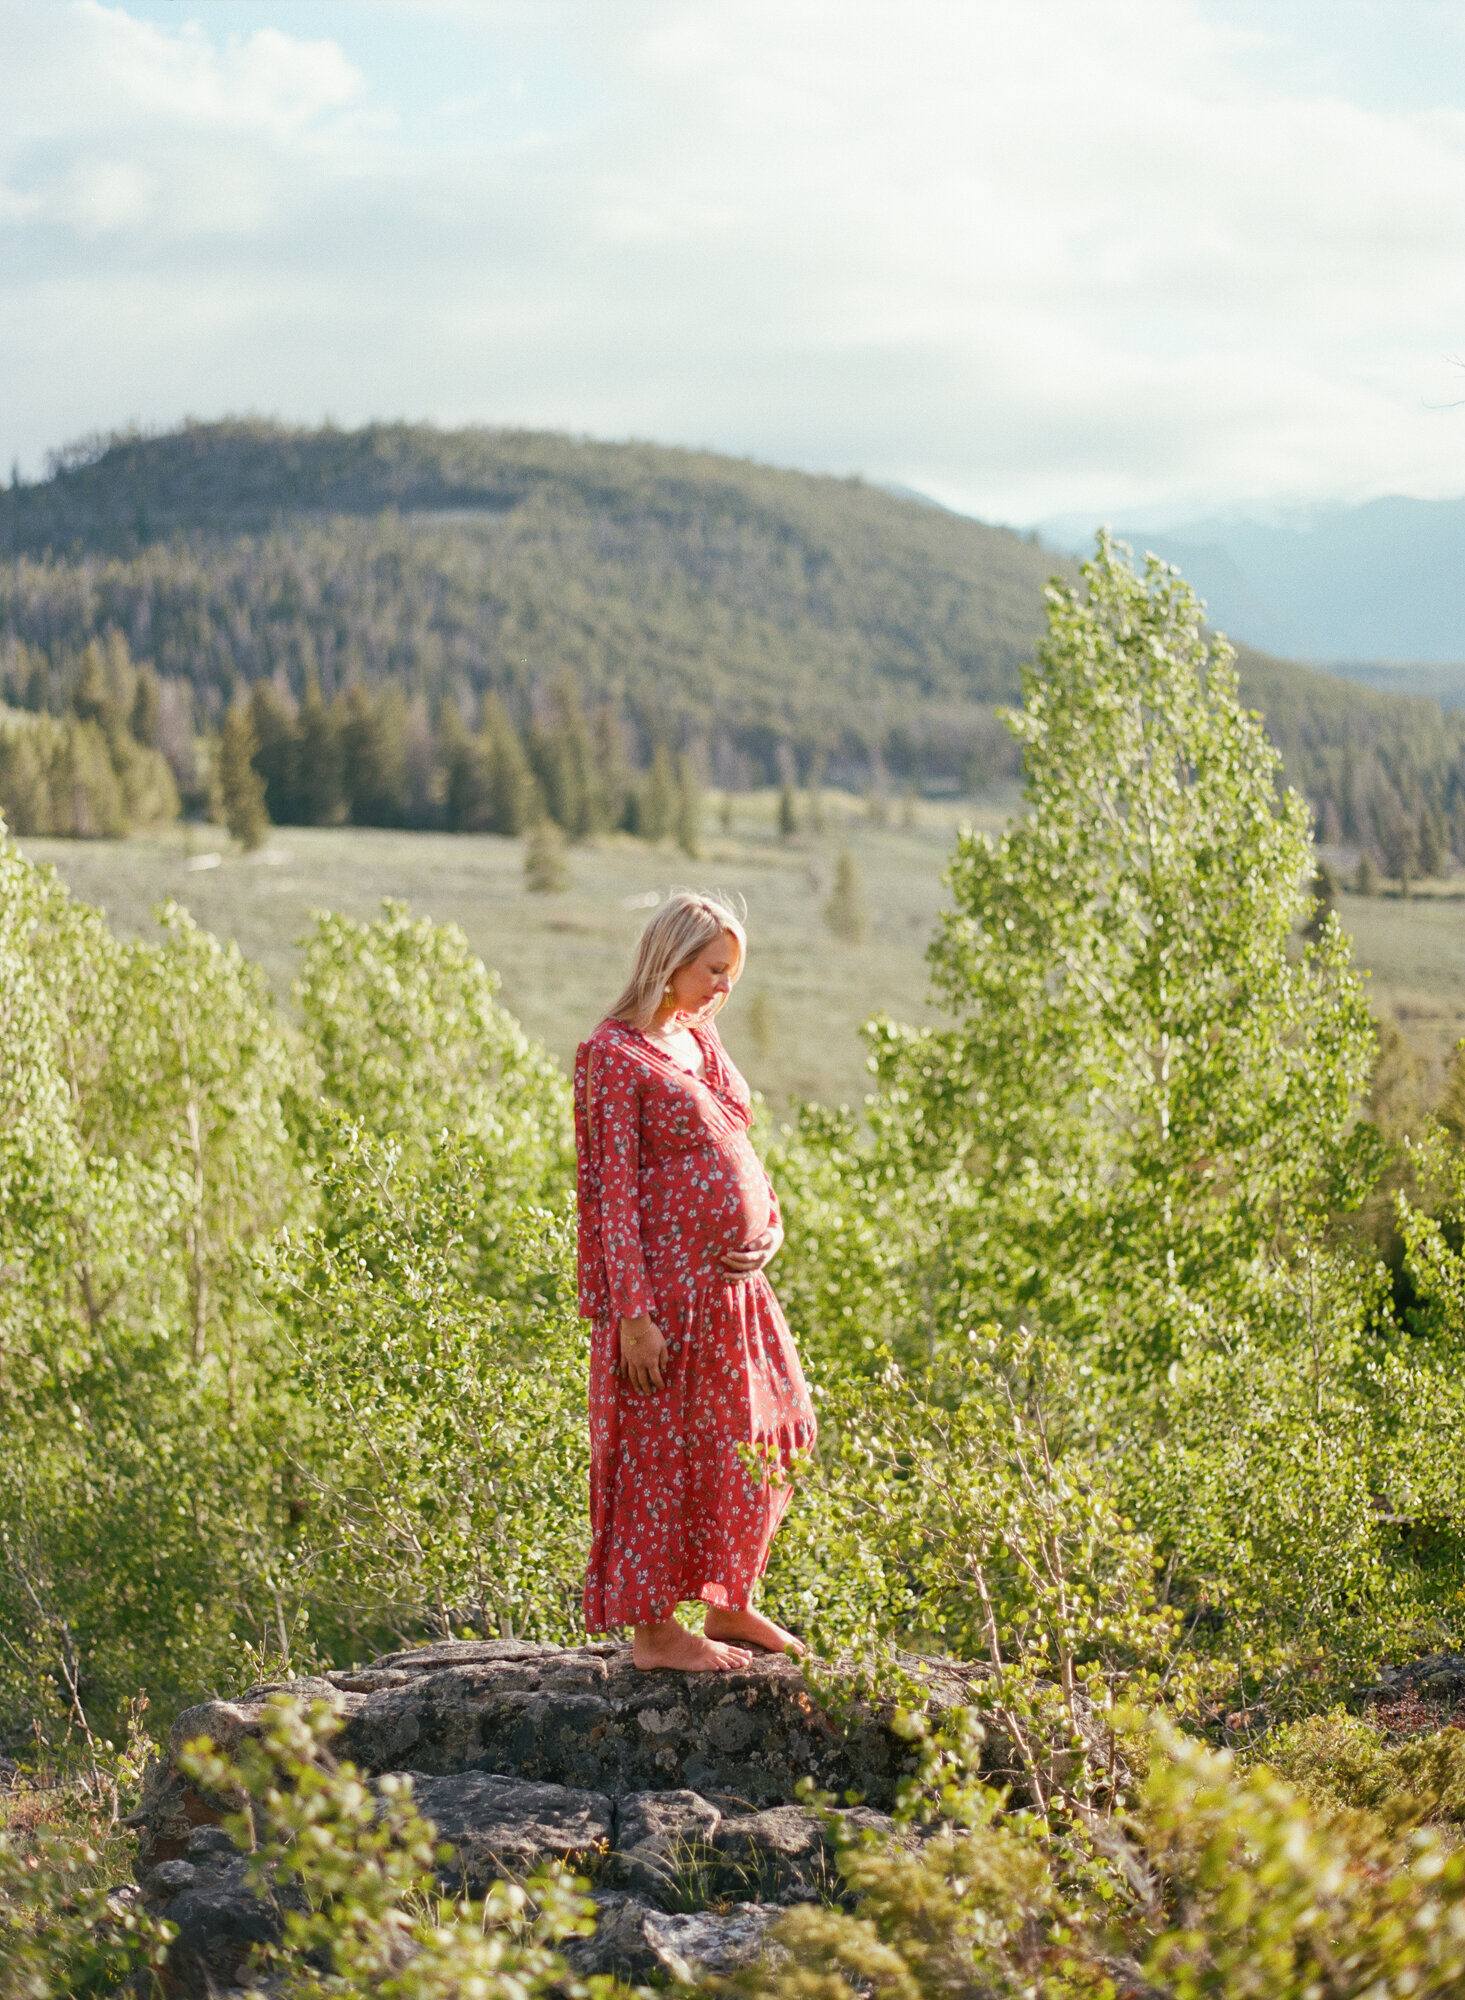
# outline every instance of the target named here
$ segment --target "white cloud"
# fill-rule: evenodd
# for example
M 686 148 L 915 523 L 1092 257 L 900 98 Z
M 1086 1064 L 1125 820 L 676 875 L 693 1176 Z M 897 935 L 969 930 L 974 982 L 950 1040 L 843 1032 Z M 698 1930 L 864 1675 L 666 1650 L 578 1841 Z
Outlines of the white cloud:
M 1056 510 L 1461 489 L 1461 421 L 1438 407 L 1459 393 L 1449 356 L 1465 345 L 1465 107 L 1381 108 L 1289 80 L 1261 40 L 1195 0 L 790 0 L 545 0 L 540 6 L 399 2 L 428 58 L 435 34 L 457 36 L 428 128 L 408 130 L 390 62 L 372 66 L 367 29 L 383 8 L 320 9 L 340 34 L 295 38 L 273 20 L 234 39 L 87 1 L 0 0 L 8 60 L 0 84 L 0 354 L 7 442 L 27 456 L 92 425 L 252 406 L 308 417 L 403 413 L 661 436 L 921 484 L 959 504 L 1014 519 Z M 539 105 L 513 66 L 535 38 L 586 83 L 582 102 Z

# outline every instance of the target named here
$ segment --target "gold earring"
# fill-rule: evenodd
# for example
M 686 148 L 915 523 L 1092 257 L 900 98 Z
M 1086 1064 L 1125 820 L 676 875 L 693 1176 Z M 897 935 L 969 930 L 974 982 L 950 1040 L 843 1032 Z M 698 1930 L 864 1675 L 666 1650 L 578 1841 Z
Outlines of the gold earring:
M 674 1003 L 675 996 L 673 987 L 669 982 L 665 989 L 664 996 L 664 1003 L 670 1005 Z

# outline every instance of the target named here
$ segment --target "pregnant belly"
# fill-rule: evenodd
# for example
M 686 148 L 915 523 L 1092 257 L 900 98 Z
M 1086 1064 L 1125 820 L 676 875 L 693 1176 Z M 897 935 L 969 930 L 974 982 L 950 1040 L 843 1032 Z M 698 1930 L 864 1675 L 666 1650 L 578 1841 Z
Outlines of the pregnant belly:
M 671 1172 L 657 1177 L 658 1185 L 643 1195 L 649 1230 L 643 1226 L 643 1245 L 656 1263 L 658 1245 L 691 1253 L 699 1265 L 713 1264 L 724 1251 L 745 1246 L 763 1234 L 770 1220 L 769 1192 L 762 1168 L 750 1145 L 700 1149 L 680 1157 Z

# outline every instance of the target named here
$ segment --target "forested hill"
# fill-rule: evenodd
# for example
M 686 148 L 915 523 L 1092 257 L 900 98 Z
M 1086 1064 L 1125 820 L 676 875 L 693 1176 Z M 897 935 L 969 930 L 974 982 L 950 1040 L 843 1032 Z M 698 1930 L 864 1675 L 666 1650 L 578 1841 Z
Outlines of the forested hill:
M 0 493 L 0 630 L 5 698 L 14 706 L 63 713 L 85 679 L 88 642 L 122 642 L 162 678 L 165 747 L 188 796 L 181 756 L 171 750 L 183 695 L 207 731 L 251 684 L 269 681 L 287 706 L 318 690 L 327 704 L 351 688 L 396 687 L 437 735 L 447 697 L 473 728 L 486 693 L 524 735 L 551 719 L 568 683 L 633 769 L 684 750 L 716 783 L 736 785 L 823 772 L 849 783 L 975 784 L 1012 768 L 1012 747 L 992 708 L 1017 694 L 1019 666 L 1042 628 L 1042 585 L 1071 562 L 1033 541 L 855 481 L 811 476 L 703 453 L 535 433 L 398 426 L 303 431 L 233 420 L 150 438 L 122 436 L 58 455 L 47 480 Z M 1443 841 L 1465 856 L 1465 722 L 1422 700 L 1379 694 L 1300 667 L 1244 653 L 1243 680 L 1330 834 L 1374 846 L 1382 862 Z
M 0 494 L 0 628 L 30 641 L 78 646 L 110 621 L 163 676 L 187 676 L 216 714 L 241 683 L 273 675 L 297 694 L 317 675 L 326 698 L 352 680 L 397 680 L 430 700 L 492 689 L 522 709 L 545 700 L 568 666 L 586 703 L 623 707 L 645 750 L 656 734 L 705 741 L 715 763 L 741 758 L 762 778 L 785 741 L 804 765 L 821 751 L 835 764 L 890 754 L 899 766 L 934 763 L 952 778 L 992 734 L 980 707 L 1009 695 L 1041 623 L 1041 589 L 1056 559 L 1034 542 L 865 485 L 653 446 L 596 444 L 553 435 L 397 427 L 299 432 L 234 421 L 65 456 L 46 482 Z

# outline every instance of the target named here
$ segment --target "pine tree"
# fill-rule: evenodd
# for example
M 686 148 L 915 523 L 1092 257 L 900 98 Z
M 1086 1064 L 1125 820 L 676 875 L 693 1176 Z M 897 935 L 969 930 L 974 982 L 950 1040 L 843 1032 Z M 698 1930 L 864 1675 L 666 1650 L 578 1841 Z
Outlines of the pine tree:
M 140 746 L 152 749 L 159 747 L 161 719 L 161 687 L 157 676 L 150 666 L 143 665 L 138 668 L 129 722 L 130 734 Z
M 791 784 L 785 783 L 780 790 L 778 810 L 778 829 L 780 837 L 786 840 L 795 836 L 798 831 L 798 820 L 794 790 Z
M 694 859 L 698 858 L 701 809 L 700 792 L 690 760 L 685 754 L 677 759 L 677 797 L 675 819 L 676 844 L 687 857 Z
M 255 741 L 253 762 L 264 783 L 267 812 L 275 824 L 298 824 L 304 816 L 299 786 L 300 750 L 296 712 L 270 681 L 256 681 L 250 693 L 249 706 Z
M 454 832 L 486 831 L 492 815 L 492 755 L 486 755 L 482 738 L 470 737 L 457 701 L 449 696 L 440 704 L 437 735 L 437 752 L 444 788 L 444 813 L 447 829 Z
M 22 644 L 19 649 L 15 669 L 18 701 L 21 706 L 33 713 L 47 712 L 51 705 L 52 674 L 49 661 L 39 645 L 28 652 Z
M 425 697 L 419 692 L 407 703 L 404 720 L 404 753 L 406 788 L 406 824 L 422 830 L 442 823 L 442 790 L 436 744 Z
M 1378 892 L 1378 881 L 1377 872 L 1369 851 L 1365 847 L 1361 852 L 1353 883 L 1353 892 L 1360 897 L 1374 897 Z
M 620 710 L 607 703 L 596 712 L 594 727 L 594 748 L 600 824 L 609 827 L 624 826 L 632 788 L 625 747 L 626 729 Z
M 597 753 L 580 700 L 574 677 L 568 671 L 561 676 L 556 690 L 557 728 L 563 748 L 561 753 L 570 776 L 572 797 L 571 818 L 564 828 L 572 839 L 584 839 L 598 830 L 608 819 L 599 778 Z
M 220 807 L 229 832 L 248 853 L 259 847 L 270 824 L 265 798 L 265 784 L 252 762 L 257 743 L 249 707 L 237 702 L 226 714 L 219 744 L 217 777 Z
M 343 765 L 351 822 L 360 826 L 395 827 L 405 823 L 407 803 L 405 736 L 405 703 L 400 686 L 394 683 L 384 688 L 376 699 L 359 683 L 349 689 L 342 737 Z
M 494 695 L 487 695 L 483 702 L 480 735 L 491 769 L 491 799 L 488 826 L 496 834 L 511 837 L 519 835 L 543 810 L 536 780 L 520 736 L 504 706 Z
M 62 722 L 51 760 L 49 784 L 55 833 L 83 838 L 117 838 L 128 831 L 127 801 L 100 723 L 68 717 Z
M 556 686 L 552 719 L 547 726 L 535 726 L 529 735 L 528 758 L 551 817 L 573 839 L 583 839 L 596 830 L 603 820 L 595 757 L 589 731 L 572 676 L 564 674 Z
M 678 800 L 678 789 L 676 775 L 670 754 L 663 742 L 655 748 L 649 773 L 636 790 L 636 806 L 629 829 L 648 841 L 659 842 L 675 829 Z
M 102 731 L 111 749 L 127 730 L 126 712 L 115 684 L 112 659 L 98 642 L 92 640 L 83 653 L 78 681 L 71 701 L 72 712 L 82 721 L 96 723 Z M 126 691 L 130 706 L 131 686 Z
M 1428 880 L 1437 879 L 1445 873 L 1445 852 L 1443 834 L 1439 820 L 1432 808 L 1426 806 L 1420 814 L 1418 836 L 1418 859 L 1421 878 Z
M 531 830 L 526 844 L 525 859 L 525 886 L 532 894 L 550 894 L 563 892 L 569 885 L 569 876 L 563 831 L 552 820 L 542 819 Z
M 298 717 L 299 759 L 298 801 L 302 823 L 309 825 L 333 825 L 343 819 L 346 807 L 342 747 L 342 719 L 339 702 L 326 706 L 317 679 L 308 678 Z
M 835 936 L 850 944 L 860 944 L 865 936 L 867 922 L 863 890 L 857 863 L 852 853 L 846 848 L 838 856 L 834 886 L 824 911 L 825 924 Z
M 1335 913 L 1337 905 L 1338 886 L 1331 870 L 1325 861 L 1318 860 L 1312 881 L 1312 894 L 1316 900 L 1314 909 L 1304 927 L 1304 936 L 1315 942 L 1320 939 L 1328 919 Z
M 0 812 L 8 832 L 16 836 L 46 835 L 56 831 L 52 817 L 48 769 L 41 734 L 55 728 L 55 724 L 47 721 L 8 727 L 0 731 Z
M 1419 843 L 1416 823 L 1399 804 L 1396 796 L 1387 809 L 1376 811 L 1376 831 L 1386 873 L 1398 881 L 1402 895 L 1408 898 L 1412 882 L 1419 874 Z

